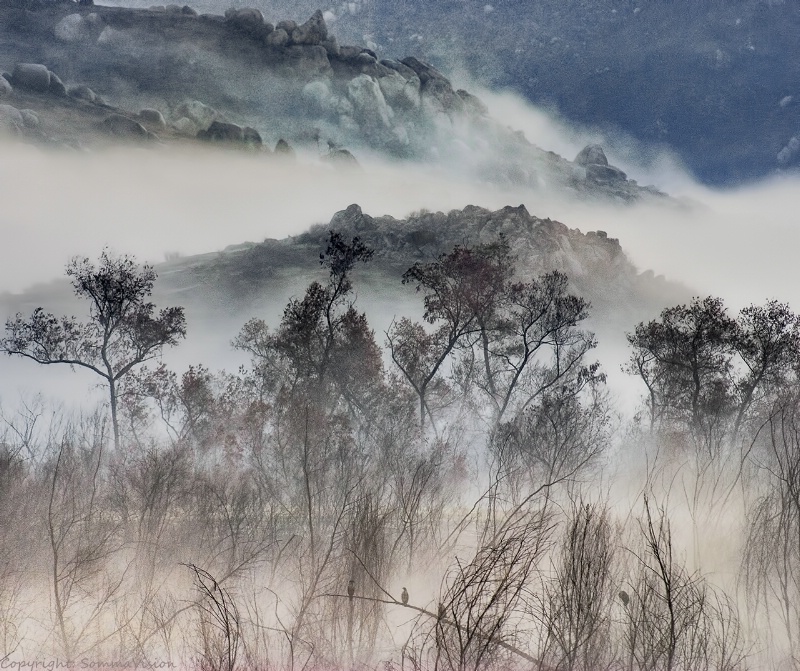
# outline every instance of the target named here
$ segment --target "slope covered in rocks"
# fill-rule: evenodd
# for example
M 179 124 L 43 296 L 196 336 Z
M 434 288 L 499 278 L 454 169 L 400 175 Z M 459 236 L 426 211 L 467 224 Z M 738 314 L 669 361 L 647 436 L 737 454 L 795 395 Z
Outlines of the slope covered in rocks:
M 18 0 L 0 5 L 0 67 L 6 71 L 0 89 L 0 111 L 6 131 L 58 145 L 91 146 L 94 136 L 148 142 L 212 141 L 266 152 L 279 144 L 302 148 L 325 157 L 350 159 L 354 155 L 446 166 L 480 180 L 529 188 L 564 190 L 586 196 L 628 201 L 662 196 L 654 187 L 641 187 L 618 169 L 588 168 L 586 162 L 572 161 L 532 144 L 522 134 L 495 121 L 477 96 L 457 88 L 437 69 L 412 55 L 400 60 L 382 58 L 366 47 L 340 45 L 319 10 L 303 23 L 265 16 L 257 9 L 229 10 L 226 15 L 200 14 L 192 7 L 172 5 L 140 9 L 95 6 L 66 2 L 46 3 Z M 21 109 L 31 109 L 39 119 L 20 118 Z

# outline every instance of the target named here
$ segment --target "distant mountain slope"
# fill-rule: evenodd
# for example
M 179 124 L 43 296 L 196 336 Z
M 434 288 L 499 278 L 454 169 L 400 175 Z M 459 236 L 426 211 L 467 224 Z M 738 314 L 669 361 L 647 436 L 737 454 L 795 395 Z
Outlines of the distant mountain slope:
M 340 45 L 318 10 L 303 23 L 264 16 L 255 9 L 228 10 L 227 15 L 199 13 L 187 5 L 134 10 L 63 2 L 43 3 L 33 0 L 5 0 L 0 6 L 0 68 L 7 69 L 0 91 L 0 103 L 12 106 L 0 120 L 23 136 L 84 147 L 93 133 L 131 140 L 151 141 L 202 140 L 266 151 L 283 139 L 329 158 L 353 162 L 350 153 L 447 167 L 483 181 L 625 201 L 662 196 L 654 188 L 643 188 L 608 163 L 601 151 L 596 162 L 574 162 L 529 143 L 524 136 L 491 118 L 481 100 L 456 87 L 440 71 L 411 55 L 401 60 L 382 59 L 366 47 Z M 29 129 L 27 120 L 14 121 L 14 114 L 24 106 L 42 117 L 42 128 Z
M 653 275 L 652 271 L 641 272 L 629 261 L 618 240 L 610 238 L 602 231 L 582 232 L 559 222 L 530 215 L 524 206 L 503 208 L 495 211 L 473 206 L 449 212 L 417 212 L 402 221 L 389 216 L 372 217 L 355 204 L 333 216 L 328 224 L 314 226 L 308 232 L 291 238 L 238 245 L 219 253 L 177 260 L 162 266 L 160 285 L 173 301 L 210 306 L 233 313 L 246 313 L 270 303 L 276 295 L 301 294 L 306 282 L 323 274 L 318 264 L 319 253 L 324 250 L 330 230 L 338 231 L 348 238 L 358 236 L 376 252 L 374 258 L 358 275 L 374 291 L 384 295 L 387 309 L 402 294 L 413 294 L 413 290 L 401 286 L 402 273 L 416 261 L 428 262 L 458 245 L 470 246 L 496 240 L 501 234 L 508 239 L 516 259 L 518 276 L 528 278 L 556 269 L 567 274 L 575 291 L 591 300 L 606 321 L 628 326 L 646 312 L 690 296 L 686 288 Z

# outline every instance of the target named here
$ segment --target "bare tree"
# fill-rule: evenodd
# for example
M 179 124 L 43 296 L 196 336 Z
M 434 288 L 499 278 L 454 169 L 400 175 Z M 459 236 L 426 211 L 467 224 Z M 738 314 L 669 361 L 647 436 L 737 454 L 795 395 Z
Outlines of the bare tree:
M 120 436 L 117 412 L 119 382 L 136 366 L 160 356 L 164 347 L 176 345 L 186 334 L 183 308 L 175 307 L 165 309 L 155 316 L 155 305 L 147 301 L 152 292 L 156 274 L 150 265 L 139 267 L 131 257 L 114 257 L 105 249 L 101 254 L 99 265 L 95 266 L 88 258 L 75 258 L 67 265 L 66 272 L 77 296 L 89 301 L 89 321 L 81 322 L 73 317 L 57 317 L 38 307 L 28 319 L 19 314 L 6 322 L 6 337 L 0 341 L 0 349 L 11 355 L 20 355 L 42 364 L 64 364 L 89 370 L 103 378 L 108 388 L 115 447 L 119 448 Z
M 607 511 L 598 504 L 589 504 L 580 500 L 574 503 L 556 555 L 554 574 L 550 580 L 545 581 L 542 601 L 543 649 L 546 658 L 552 668 L 567 671 L 598 671 L 611 666 L 616 659 L 612 639 L 611 602 L 613 598 L 615 546 L 612 525 Z

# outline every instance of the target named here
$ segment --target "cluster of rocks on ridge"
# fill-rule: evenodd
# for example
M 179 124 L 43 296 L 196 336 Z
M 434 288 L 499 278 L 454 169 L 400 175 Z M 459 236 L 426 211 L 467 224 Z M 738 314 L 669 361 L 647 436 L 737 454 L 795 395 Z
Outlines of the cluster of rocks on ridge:
M 449 163 L 470 168 L 478 178 L 509 185 L 563 189 L 626 201 L 663 194 L 629 180 L 623 172 L 601 163 L 579 164 L 542 149 L 493 119 L 481 99 L 456 86 L 436 68 L 412 56 L 401 59 L 381 58 L 372 49 L 338 44 L 319 9 L 303 24 L 285 19 L 271 24 L 257 8 L 230 9 L 225 15 L 199 14 L 187 5 L 154 6 L 146 10 L 85 5 L 59 0 L 24 13 L 24 30 L 13 36 L 23 47 L 37 38 L 49 41 L 46 64 L 32 63 L 38 70 L 66 72 L 75 83 L 65 91 L 74 99 L 102 106 L 125 95 L 124 107 L 107 110 L 119 116 L 103 120 L 103 128 L 115 137 L 148 140 L 182 137 L 249 149 L 262 149 L 284 139 L 292 143 L 332 147 L 327 159 L 349 161 L 363 149 L 397 158 Z
M 204 299 L 231 309 L 247 309 L 263 300 L 288 278 L 295 293 L 299 276 L 312 281 L 320 271 L 315 259 L 326 246 L 330 230 L 335 230 L 348 240 L 356 236 L 375 252 L 372 261 L 358 270 L 359 276 L 384 290 L 400 289 L 400 279 L 404 271 L 417 261 L 428 262 L 460 245 L 472 246 L 496 241 L 501 234 L 507 239 L 514 254 L 518 276 L 523 280 L 554 270 L 566 273 L 574 290 L 605 312 L 624 316 L 656 301 L 686 300 L 685 290 L 650 271 L 640 272 L 629 260 L 617 240 L 600 231 L 583 232 L 551 219 L 534 216 L 522 205 L 493 211 L 472 205 L 448 212 L 418 211 L 401 220 L 388 216 L 371 216 L 354 204 L 333 215 L 328 223 L 315 226 L 299 236 L 231 246 L 219 254 L 179 260 L 171 266 L 168 282 L 172 291 L 190 292 L 201 286 Z M 233 296 L 239 302 L 237 307 L 230 302 Z

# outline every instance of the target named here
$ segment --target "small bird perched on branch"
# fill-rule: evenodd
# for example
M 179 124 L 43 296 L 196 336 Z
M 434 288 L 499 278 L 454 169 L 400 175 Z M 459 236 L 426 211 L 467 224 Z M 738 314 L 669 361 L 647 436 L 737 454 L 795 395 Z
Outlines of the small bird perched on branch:
M 405 607 L 408 603 L 409 599 L 409 595 L 407 590 L 404 586 L 402 589 L 401 598 L 402 603 Z
M 624 590 L 619 592 L 619 597 L 623 604 L 623 606 L 627 607 L 629 603 L 629 595 Z
M 347 591 L 348 596 L 351 602 L 353 598 L 355 591 L 355 586 L 354 581 L 355 580 L 351 579 L 348 584 Z

